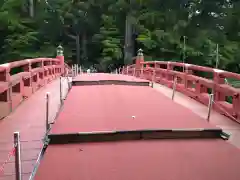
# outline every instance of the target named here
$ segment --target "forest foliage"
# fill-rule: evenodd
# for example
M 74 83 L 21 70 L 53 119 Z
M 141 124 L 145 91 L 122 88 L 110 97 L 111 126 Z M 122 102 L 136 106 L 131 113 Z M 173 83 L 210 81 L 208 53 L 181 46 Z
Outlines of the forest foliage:
M 116 67 L 124 64 L 125 32 L 125 22 L 127 15 L 129 18 L 129 22 L 134 29 L 135 49 L 142 48 L 147 60 L 168 60 L 181 61 L 184 59 L 188 63 L 206 66 L 215 67 L 217 54 L 216 49 L 218 43 L 219 49 L 219 68 L 235 72 L 240 72 L 240 2 L 236 0 L 123 0 L 2 0 L 0 3 L 0 31 L 1 35 L 0 40 L 0 63 L 35 57 L 48 57 L 55 56 L 55 50 L 58 45 L 62 44 L 66 58 L 69 63 L 76 62 L 77 42 L 80 48 L 80 61 L 82 65 L 87 66 L 95 64 L 101 69 L 105 70 L 110 67 Z M 32 8 L 34 13 L 30 15 L 30 8 Z M 184 36 L 185 38 L 185 49 L 184 46 Z M 78 37 L 80 41 L 76 41 Z

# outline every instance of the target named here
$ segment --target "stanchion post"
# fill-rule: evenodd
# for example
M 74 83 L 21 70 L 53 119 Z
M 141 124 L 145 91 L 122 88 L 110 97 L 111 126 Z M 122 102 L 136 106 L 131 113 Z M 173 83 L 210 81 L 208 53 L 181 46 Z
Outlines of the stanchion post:
M 133 71 L 133 76 L 135 76 L 135 72 L 136 70 L 134 66 Z
M 152 82 L 151 87 L 153 88 L 155 80 L 155 70 L 153 70 L 152 78 Z
M 128 69 L 129 67 L 127 65 L 127 76 L 128 74 Z
M 49 122 L 49 104 L 50 94 L 48 91 L 46 94 L 46 133 L 47 133 L 50 127 Z
M 208 108 L 207 121 L 211 120 L 210 119 L 211 112 L 213 100 L 213 94 L 209 94 L 209 99 Z
M 21 158 L 21 150 L 20 137 L 20 133 L 18 132 L 14 132 L 14 140 L 15 156 L 15 172 L 16 180 L 22 180 L 22 173 Z
M 174 78 L 173 86 L 172 99 L 173 101 L 174 99 L 176 89 L 177 81 L 177 77 Z
M 60 85 L 59 83 L 60 87 L 59 86 L 60 92 L 59 91 L 60 94 L 60 101 L 61 105 L 63 101 L 62 94 L 62 77 L 60 75 Z

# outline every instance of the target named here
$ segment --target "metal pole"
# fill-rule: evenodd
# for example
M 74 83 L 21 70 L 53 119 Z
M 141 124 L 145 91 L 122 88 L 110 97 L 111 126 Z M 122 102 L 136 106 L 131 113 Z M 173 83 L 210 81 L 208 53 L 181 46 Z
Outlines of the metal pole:
M 72 70 L 72 76 L 73 78 L 75 73 L 74 70 L 75 72 L 74 67 L 75 67 L 73 63 Z
M 153 88 L 154 83 L 155 79 L 155 70 L 153 70 L 152 79 L 152 83 L 151 87 Z
M 213 94 L 211 94 L 209 95 L 209 99 L 208 110 L 207 121 L 209 121 L 212 107 L 213 99 Z
M 75 75 L 75 63 L 73 66 L 73 78 Z
M 127 67 L 127 76 L 128 74 L 128 65 Z
M 50 127 L 49 124 L 49 104 L 50 94 L 48 91 L 46 94 L 46 133 L 47 133 Z
M 216 64 L 215 68 L 217 69 L 218 68 L 219 58 L 219 47 L 217 43 L 216 54 Z
M 62 77 L 60 75 L 60 103 L 62 104 L 63 99 L 62 96 Z
M 21 152 L 20 137 L 20 133 L 18 132 L 14 132 L 14 139 L 15 155 L 15 169 L 16 177 L 15 175 L 16 180 L 20 180 L 22 179 L 22 175 L 21 160 Z
M 76 77 L 78 74 L 78 65 L 76 63 Z
M 172 100 L 174 100 L 175 93 L 176 89 L 177 81 L 177 77 L 174 78 L 173 89 L 172 96 Z
M 75 63 L 73 66 L 73 77 L 75 77 Z
M 136 70 L 134 66 L 133 72 L 133 76 L 135 76 L 135 72 Z
M 75 64 L 75 76 L 77 76 L 77 64 Z
M 67 76 L 67 80 L 68 88 L 68 92 L 70 89 L 70 83 L 69 76 Z
M 74 68 L 72 64 L 71 70 L 72 74 L 72 78 L 74 73 L 74 71 L 73 73 Z

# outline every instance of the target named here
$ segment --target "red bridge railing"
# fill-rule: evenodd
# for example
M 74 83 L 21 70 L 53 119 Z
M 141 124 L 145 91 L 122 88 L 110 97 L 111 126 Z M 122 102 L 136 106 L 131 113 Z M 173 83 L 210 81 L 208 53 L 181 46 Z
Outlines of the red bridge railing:
M 55 58 L 44 58 L 28 59 L 20 61 L 17 61 L 0 65 L 0 119 L 6 116 L 18 106 L 22 101 L 30 96 L 40 88 L 59 76 L 64 74 L 66 67 L 64 63 L 64 56 L 58 56 Z
M 143 62 L 143 56 L 138 56 L 136 60 L 136 64 L 124 67 L 122 70 L 123 74 L 131 75 L 146 79 L 151 81 L 165 85 L 172 88 L 174 83 L 174 79 L 176 78 L 176 90 L 208 106 L 209 100 L 209 94 L 213 93 L 214 99 L 213 108 L 222 114 L 223 114 L 240 123 L 240 89 L 232 87 L 231 85 L 225 83 L 226 78 L 230 78 L 240 80 L 240 74 L 238 74 L 221 70 L 212 68 L 199 66 L 191 64 L 187 64 L 176 62 L 157 61 L 153 61 Z M 204 73 L 204 77 L 200 75 Z

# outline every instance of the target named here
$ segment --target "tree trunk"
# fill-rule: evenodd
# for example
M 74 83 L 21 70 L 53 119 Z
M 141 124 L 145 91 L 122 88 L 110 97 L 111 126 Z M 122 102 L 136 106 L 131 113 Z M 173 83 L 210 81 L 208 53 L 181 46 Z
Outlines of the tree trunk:
M 87 39 L 86 34 L 87 33 L 83 32 L 82 37 L 82 44 L 81 42 L 82 46 L 82 60 L 83 58 L 85 62 L 87 59 Z
M 29 15 L 30 17 L 34 17 L 34 0 L 29 0 Z
M 77 34 L 76 39 L 76 54 L 77 60 L 77 64 L 80 65 L 80 36 L 81 35 Z
M 133 51 L 132 33 L 132 25 L 129 19 L 130 19 L 130 15 L 128 15 L 126 16 L 125 27 L 125 38 L 124 59 L 124 64 L 130 64 L 132 63 Z

